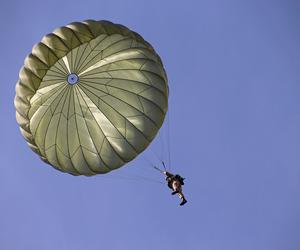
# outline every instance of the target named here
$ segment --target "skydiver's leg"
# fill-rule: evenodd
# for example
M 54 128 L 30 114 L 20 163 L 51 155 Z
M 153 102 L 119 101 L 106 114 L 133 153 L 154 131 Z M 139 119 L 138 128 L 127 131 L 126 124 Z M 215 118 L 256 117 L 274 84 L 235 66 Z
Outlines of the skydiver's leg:
M 184 194 L 182 192 L 182 191 L 178 193 L 179 197 L 182 201 L 181 200 L 180 206 L 184 205 L 187 201 L 185 198 Z
M 172 184 L 172 187 L 174 191 L 172 194 L 174 194 L 178 193 L 179 198 L 183 201 L 179 204 L 182 206 L 183 205 L 188 201 L 185 198 L 185 197 L 182 191 L 182 187 L 179 181 L 175 180 Z
M 175 180 L 174 182 L 173 180 L 172 187 L 173 190 L 172 195 L 179 193 L 180 191 L 181 193 L 181 185 L 179 181 Z

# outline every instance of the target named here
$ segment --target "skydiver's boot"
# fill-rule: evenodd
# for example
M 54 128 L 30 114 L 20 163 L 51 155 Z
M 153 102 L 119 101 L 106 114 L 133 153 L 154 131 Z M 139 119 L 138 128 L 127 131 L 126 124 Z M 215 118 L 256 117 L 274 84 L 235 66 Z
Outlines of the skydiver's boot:
M 187 200 L 184 198 L 183 197 L 181 204 L 180 202 L 180 206 L 183 206 L 186 202 L 187 204 Z

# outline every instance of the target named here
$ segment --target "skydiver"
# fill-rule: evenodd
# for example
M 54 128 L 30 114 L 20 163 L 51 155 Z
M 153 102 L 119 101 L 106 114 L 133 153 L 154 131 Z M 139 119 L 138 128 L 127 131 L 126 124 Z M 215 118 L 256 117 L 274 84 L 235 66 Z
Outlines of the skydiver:
M 154 168 L 164 174 L 166 177 L 167 184 L 169 188 L 173 190 L 172 195 L 178 194 L 179 198 L 182 200 L 180 204 L 180 206 L 183 206 L 187 201 L 182 191 L 182 185 L 184 185 L 184 178 L 177 174 L 175 174 L 175 175 L 167 171 L 166 172 L 166 168 L 164 162 L 162 162 L 165 169 L 165 171 L 162 170 L 154 166 Z
M 181 201 L 180 206 L 184 206 L 183 205 L 188 202 L 187 201 L 182 191 L 182 185 L 184 185 L 184 178 L 177 174 L 175 175 L 171 173 L 166 171 L 162 171 L 162 172 L 166 177 L 167 184 L 169 188 L 173 190 L 172 195 L 178 194 L 179 198 L 183 201 Z

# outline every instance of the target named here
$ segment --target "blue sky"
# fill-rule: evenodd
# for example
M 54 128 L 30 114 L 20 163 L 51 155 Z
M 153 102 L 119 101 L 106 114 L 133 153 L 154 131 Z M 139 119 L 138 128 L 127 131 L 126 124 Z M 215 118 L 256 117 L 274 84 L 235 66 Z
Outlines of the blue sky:
M 145 1 L 115 0 L 105 1 L 88 0 L 82 1 L 18 1 L 12 0 L 0 3 L 1 53 L 2 57 L 0 61 L 1 76 L 0 93 L 1 128 L 0 219 L 0 249 L 7 250 L 69 250 L 98 250 L 102 249 L 117 250 L 183 250 L 300 250 L 300 114 L 299 109 L 300 81 L 300 62 L 299 1 L 285 0 L 255 0 Z M 189 202 L 185 207 L 179 207 L 177 198 L 170 196 L 168 187 L 154 181 L 163 181 L 162 176 L 147 166 L 146 157 L 139 157 L 115 175 L 90 177 L 75 177 L 61 173 L 44 164 L 27 146 L 18 130 L 13 103 L 15 83 L 24 59 L 34 44 L 57 27 L 85 19 L 108 20 L 124 25 L 139 33 L 152 44 L 163 60 L 169 78 L 170 96 L 171 169 L 186 177 L 185 192 Z M 150 150 L 161 153 L 158 139 Z M 137 174 L 153 181 L 135 180 Z

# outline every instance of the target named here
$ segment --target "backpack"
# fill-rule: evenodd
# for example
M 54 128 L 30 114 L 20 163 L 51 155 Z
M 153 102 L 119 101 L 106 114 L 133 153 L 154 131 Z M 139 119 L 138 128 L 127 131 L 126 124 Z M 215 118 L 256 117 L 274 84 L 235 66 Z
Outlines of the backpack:
M 175 175 L 175 178 L 179 181 L 181 185 L 184 185 L 184 179 L 186 178 L 184 178 L 179 175 Z

